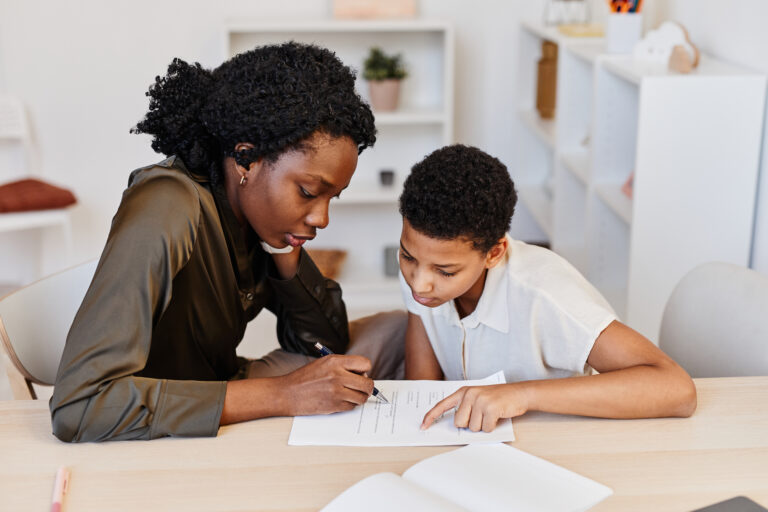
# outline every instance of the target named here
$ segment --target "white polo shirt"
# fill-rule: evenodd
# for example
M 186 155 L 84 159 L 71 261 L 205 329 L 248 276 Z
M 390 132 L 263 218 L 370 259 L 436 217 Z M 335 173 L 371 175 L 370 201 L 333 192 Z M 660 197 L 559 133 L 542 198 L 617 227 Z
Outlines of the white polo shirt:
M 421 318 L 431 345 L 447 380 L 482 379 L 502 369 L 508 382 L 567 377 L 591 372 L 586 361 L 597 337 L 617 317 L 609 304 L 595 288 L 567 261 L 552 251 L 509 238 L 509 249 L 504 261 L 488 271 L 484 289 L 475 311 L 461 320 L 453 300 L 431 309 L 413 300 L 410 288 L 400 273 L 401 288 L 407 309 Z

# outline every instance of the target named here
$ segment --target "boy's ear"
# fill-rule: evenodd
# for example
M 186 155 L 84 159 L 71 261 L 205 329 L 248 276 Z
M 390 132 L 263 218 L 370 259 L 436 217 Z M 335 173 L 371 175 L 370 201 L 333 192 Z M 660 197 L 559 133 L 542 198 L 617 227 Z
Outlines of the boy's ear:
M 504 257 L 507 251 L 508 247 L 508 240 L 505 236 L 497 241 L 497 243 L 490 249 L 486 255 L 485 263 L 485 267 L 489 269 L 496 266 Z

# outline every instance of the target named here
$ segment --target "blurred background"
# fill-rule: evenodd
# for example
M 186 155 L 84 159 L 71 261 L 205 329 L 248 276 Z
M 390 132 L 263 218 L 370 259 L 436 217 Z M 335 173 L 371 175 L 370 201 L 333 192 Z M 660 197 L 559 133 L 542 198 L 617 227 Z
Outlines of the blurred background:
M 677 278 L 700 262 L 693 256 L 676 262 L 658 297 L 640 291 L 632 298 L 633 283 L 653 282 L 655 273 L 668 264 L 654 255 L 677 251 L 673 244 L 734 247 L 732 251 L 705 259 L 724 259 L 768 273 L 768 191 L 764 76 L 768 71 L 768 2 L 757 0 L 736 3 L 713 0 L 647 0 L 642 7 L 641 31 L 644 35 L 668 19 L 681 22 L 702 54 L 701 80 L 691 80 L 674 94 L 697 99 L 699 109 L 724 102 L 740 112 L 739 98 L 748 98 L 756 117 L 720 118 L 686 119 L 678 126 L 705 125 L 714 132 L 674 130 L 675 145 L 651 147 L 651 134 L 689 112 L 671 99 L 632 64 L 606 64 L 608 85 L 601 83 L 598 56 L 606 50 L 604 38 L 567 37 L 556 25 L 574 20 L 604 26 L 610 15 L 607 2 L 564 0 L 416 0 L 414 15 L 392 20 L 337 20 L 332 0 L 225 0 L 214 2 L 135 0 L 131 2 L 2 0 L 0 4 L 0 94 L 20 101 L 28 129 L 20 151 L 17 139 L 0 137 L 0 184 L 31 176 L 71 191 L 78 200 L 62 217 L 24 217 L 11 213 L 0 213 L 0 295 L 57 270 L 98 257 L 131 170 L 163 159 L 152 151 L 148 137 L 128 133 L 147 111 L 146 90 L 157 75 L 163 75 L 174 56 L 212 68 L 233 54 L 256 44 L 291 38 L 332 44 L 347 64 L 361 71 L 370 45 L 401 54 L 410 74 L 404 81 L 398 111 L 376 113 L 381 143 L 362 160 L 346 203 L 334 207 L 328 233 L 321 233 L 313 247 L 343 250 L 346 256 L 338 271 L 351 317 L 399 306 L 400 297 L 390 263 L 400 233 L 395 199 L 409 166 L 444 143 L 458 142 L 477 146 L 505 162 L 517 184 L 522 199 L 512 224 L 512 237 L 549 246 L 566 256 L 607 295 L 619 313 L 651 338 L 656 338 L 661 308 Z M 713 229 L 709 238 L 699 236 L 715 222 L 706 218 L 696 227 L 665 234 L 659 223 L 678 214 L 652 192 L 668 183 L 640 177 L 642 165 L 654 168 L 656 155 L 682 148 L 713 146 L 711 140 L 722 141 L 723 153 L 736 168 L 701 169 L 707 188 L 743 175 L 733 194 L 709 194 L 686 177 L 696 201 L 685 211 L 710 210 L 723 221 L 715 226 L 741 235 L 732 243 Z M 593 95 L 605 85 L 629 100 L 630 171 L 637 171 L 635 197 L 615 206 L 589 181 L 599 174 L 598 134 L 590 132 L 602 108 Z M 567 161 L 567 141 L 551 133 L 565 104 L 549 120 L 536 110 L 536 83 L 545 39 L 559 44 L 561 66 L 573 59 L 574 70 L 559 69 L 558 80 L 570 80 L 571 88 L 557 90 L 557 100 L 566 99 L 583 132 L 584 147 L 594 142 L 584 185 L 570 185 L 557 163 Z M 255 356 L 274 344 L 268 318 L 249 332 L 243 352 Z M 706 58 L 733 66 L 724 76 L 746 79 L 712 86 Z M 557 19 L 556 10 L 578 3 L 585 20 Z M 537 211 L 535 185 L 545 191 L 545 210 Z M 577 209 L 585 220 L 570 226 L 568 208 Z M 672 180 L 670 190 L 684 198 L 685 183 Z M 722 130 L 736 131 L 743 143 L 723 139 Z M 697 160 L 684 154 L 674 159 L 678 167 Z M 367 81 L 360 78 L 360 93 L 368 99 Z M 381 171 L 392 171 L 393 184 L 387 185 Z M 569 251 L 574 232 L 580 249 Z M 588 220 L 608 210 L 605 220 Z M 543 164 L 543 175 L 532 169 Z

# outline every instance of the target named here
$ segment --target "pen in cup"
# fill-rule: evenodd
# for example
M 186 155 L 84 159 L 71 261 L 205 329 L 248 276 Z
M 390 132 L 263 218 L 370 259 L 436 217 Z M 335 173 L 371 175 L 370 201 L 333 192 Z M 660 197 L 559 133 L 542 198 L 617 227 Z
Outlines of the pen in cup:
M 63 502 L 64 496 L 67 491 L 70 475 L 68 468 L 62 466 L 58 470 L 56 476 L 50 511 L 53 512 L 62 512 L 63 508 Z
M 330 355 L 334 353 L 322 344 L 317 341 L 314 346 L 321 354 L 323 356 Z M 373 396 L 380 401 L 384 403 L 389 404 L 389 402 L 378 389 L 374 385 L 372 396 Z

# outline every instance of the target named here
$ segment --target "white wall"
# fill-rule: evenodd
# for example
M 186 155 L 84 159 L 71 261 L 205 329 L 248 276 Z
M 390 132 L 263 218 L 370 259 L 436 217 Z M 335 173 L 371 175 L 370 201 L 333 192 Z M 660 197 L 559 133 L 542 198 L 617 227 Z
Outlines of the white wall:
M 688 29 L 691 40 L 703 51 L 728 61 L 738 63 L 747 67 L 768 73 L 768 31 L 765 26 L 768 19 L 768 3 L 764 0 L 749 0 L 742 2 L 728 2 L 720 0 L 664 0 L 654 2 L 654 26 L 665 20 L 679 21 Z M 762 162 L 754 234 L 754 242 L 751 267 L 768 274 L 768 130 L 764 130 Z M 768 106 L 764 117 L 768 120 Z
M 287 19 L 300 12 L 302 18 L 330 18 L 332 2 L 313 0 L 230 0 L 217 2 L 169 0 L 135 0 L 131 2 L 75 1 L 0 1 L 0 87 L 6 92 L 19 96 L 27 106 L 39 148 L 41 172 L 46 179 L 66 185 L 76 193 L 80 203 L 74 214 L 75 262 L 99 255 L 130 170 L 161 159 L 150 149 L 148 137 L 129 134 L 129 129 L 141 119 L 147 108 L 145 92 L 157 74 L 163 74 L 173 56 L 212 67 L 221 62 L 223 21 L 237 17 L 271 19 Z M 423 0 L 418 4 L 422 17 L 450 19 L 456 24 L 456 140 L 482 147 L 509 165 L 515 161 L 511 143 L 516 125 L 513 105 L 518 22 L 524 17 L 538 18 L 542 0 L 488 0 L 469 2 L 458 0 Z M 524 220 L 517 229 L 522 235 L 533 230 Z
M 302 18 L 330 17 L 332 0 L 227 0 L 218 2 L 169 0 L 137 0 L 126 2 L 33 0 L 23 1 L 0 0 L 0 90 L 20 96 L 28 107 L 37 140 L 43 176 L 71 187 L 81 201 L 74 214 L 75 261 L 93 257 L 99 254 L 130 170 L 160 159 L 150 150 L 147 136 L 129 135 L 128 131 L 143 115 L 148 105 L 144 93 L 155 76 L 163 73 L 171 59 L 176 56 L 211 67 L 221 62 L 222 22 L 235 17 L 285 19 L 299 12 Z M 544 0 L 419 0 L 421 17 L 450 19 L 456 25 L 456 80 L 455 141 L 479 145 L 512 167 L 517 160 L 514 154 L 518 125 L 514 109 L 515 69 L 517 60 L 518 24 L 521 19 L 540 19 Z M 679 19 L 689 27 L 693 39 L 705 51 L 755 68 L 768 69 L 768 34 L 761 25 L 768 17 L 768 1 L 752 0 L 737 5 L 717 0 L 646 0 L 647 26 L 667 18 Z M 762 181 L 763 194 L 756 239 L 755 266 L 768 271 L 768 175 Z M 521 207 L 513 223 L 513 235 L 526 239 L 540 238 L 540 233 Z M 604 3 L 594 0 L 592 9 L 599 18 Z

